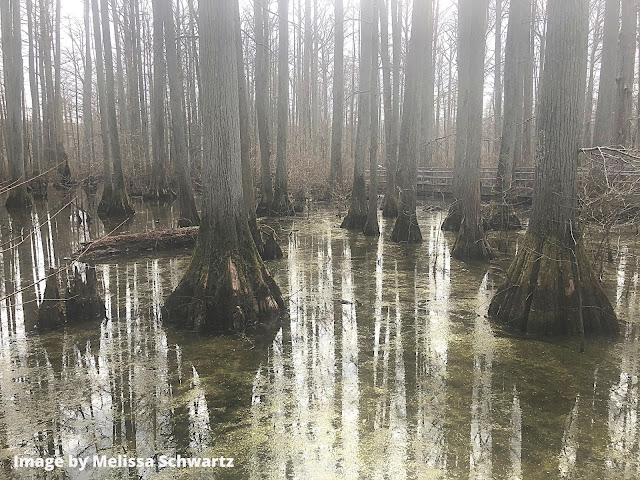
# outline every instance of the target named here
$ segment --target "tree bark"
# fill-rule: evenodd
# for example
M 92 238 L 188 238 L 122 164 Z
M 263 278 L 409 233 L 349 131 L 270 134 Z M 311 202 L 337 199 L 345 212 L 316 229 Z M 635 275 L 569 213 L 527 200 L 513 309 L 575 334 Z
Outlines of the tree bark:
M 158 200 L 166 200 L 174 197 L 174 193 L 169 189 L 167 178 L 167 171 L 168 157 L 165 126 L 165 107 L 166 73 L 164 54 L 164 24 L 162 10 L 162 0 L 152 0 L 153 16 L 153 83 L 151 101 L 151 124 L 152 158 L 151 189 L 146 198 Z
M 185 112 L 183 106 L 183 76 L 176 45 L 176 37 L 171 0 L 162 0 L 163 11 L 163 20 L 166 42 L 167 71 L 169 80 L 172 133 L 171 139 L 175 149 L 176 159 L 174 163 L 177 169 L 178 176 L 180 215 L 179 226 L 188 226 L 199 225 L 200 219 L 196 208 L 191 179 L 186 138 Z
M 202 89 L 201 96 L 204 132 L 204 183 L 202 221 L 193 257 L 187 271 L 176 289 L 167 299 L 165 304 L 170 320 L 199 331 L 243 331 L 260 313 L 273 313 L 285 307 L 279 289 L 260 258 L 248 227 L 243 195 L 241 172 L 239 108 L 236 50 L 234 12 L 234 5 L 229 0 L 216 0 L 200 3 L 200 45 L 202 57 Z
M 494 148 L 499 151 L 501 143 L 502 133 L 502 102 L 503 98 L 502 73 L 502 0 L 496 0 L 495 11 L 496 18 L 495 27 L 495 42 L 494 53 L 495 57 L 494 62 L 494 113 L 495 117 L 494 132 Z
M 31 98 L 32 115 L 31 119 L 32 127 L 32 153 L 33 157 L 32 174 L 35 179 L 30 184 L 33 197 L 37 199 L 43 199 L 47 198 L 47 184 L 46 177 L 41 177 L 37 178 L 43 170 L 42 145 L 42 128 L 40 110 L 39 92 L 36 68 L 35 35 L 34 20 L 36 12 L 32 0 L 27 0 L 28 29 L 29 41 L 29 78 Z
M 456 116 L 456 137 L 454 177 L 458 178 L 457 196 L 460 200 L 461 221 L 459 230 L 451 255 L 461 260 L 484 260 L 492 257 L 491 250 L 486 240 L 482 222 L 480 190 L 480 155 L 482 138 L 482 115 L 485 45 L 488 0 L 460 0 L 458 6 L 459 10 L 458 71 L 458 112 Z
M 335 0 L 334 6 L 335 20 L 334 61 L 333 92 L 331 143 L 330 188 L 332 196 L 337 188 L 341 188 L 343 184 L 342 145 L 344 121 L 344 21 L 343 0 Z
M 371 82 L 373 0 L 362 0 L 360 6 L 360 45 L 358 97 L 358 118 L 357 122 L 353 185 L 349 210 L 341 225 L 341 228 L 362 231 L 367 219 L 366 184 L 365 175 L 365 159 L 369 150 L 371 138 Z M 374 171 L 369 173 L 373 175 Z
M 113 81 L 106 81 L 106 119 L 108 126 L 110 150 L 113 158 L 112 200 L 100 213 L 106 217 L 118 218 L 132 215 L 134 210 L 129 200 L 124 182 L 122 167 L 122 161 L 116 109 L 115 87 Z M 109 18 L 108 0 L 101 0 L 102 26 L 106 79 L 114 79 L 114 71 Z
M 277 154 L 276 177 L 273 206 L 271 212 L 275 215 L 289 215 L 293 212 L 288 193 L 287 141 L 289 98 L 288 41 L 288 0 L 278 0 L 279 30 L 278 69 L 278 90 L 277 113 Z
M 594 145 L 610 145 L 614 140 L 613 130 L 616 88 L 618 31 L 619 33 L 620 0 L 606 0 L 604 18 L 603 37 L 597 106 L 594 133 Z
M 621 0 L 621 27 L 619 36 L 618 69 L 616 78 L 615 117 L 615 128 L 614 137 L 616 145 L 627 146 L 631 145 L 631 124 L 634 80 L 635 50 L 635 40 L 637 31 L 636 0 Z
M 106 85 L 102 44 L 100 19 L 99 14 L 98 0 L 91 0 L 93 21 L 94 41 L 96 53 L 96 65 L 97 85 L 99 109 L 101 133 L 103 163 L 103 189 L 101 201 L 98 207 L 98 212 L 105 212 L 111 203 L 113 194 L 111 168 L 110 158 L 111 150 L 109 142 L 109 130 L 107 117 L 106 96 Z
M 525 35 L 529 35 L 528 31 L 524 29 L 525 22 L 526 0 L 511 0 L 509 10 L 509 20 L 507 30 L 507 39 L 505 55 L 505 65 L 504 84 L 505 88 L 504 107 L 504 113 L 496 182 L 494 190 L 494 198 L 489 226 L 493 229 L 498 230 L 521 229 L 521 223 L 515 214 L 513 207 L 509 204 L 513 199 L 512 185 L 513 179 L 513 173 L 516 163 L 516 151 L 522 146 L 518 141 L 518 125 L 522 123 L 523 110 L 524 58 L 528 53 L 525 49 Z
M 378 177 L 377 173 L 378 167 L 377 157 L 378 153 L 379 112 L 380 100 L 379 88 L 378 49 L 379 42 L 378 25 L 379 13 L 376 0 L 373 1 L 372 43 L 371 62 L 372 67 L 371 72 L 371 92 L 370 96 L 371 108 L 370 156 L 368 202 L 367 219 L 362 231 L 365 236 L 376 236 L 380 234 L 378 219 L 378 209 L 377 205 L 378 191 Z
M 386 146 L 387 152 L 387 172 L 385 196 L 383 202 L 383 217 L 388 218 L 396 218 L 398 214 L 397 194 L 398 144 L 400 113 L 400 77 L 401 43 L 401 27 L 399 24 L 399 10 L 397 0 L 391 0 L 392 34 L 392 52 L 393 56 L 392 75 L 392 95 L 391 114 L 387 120 L 390 124 L 388 144 Z M 386 109 L 385 111 L 385 124 L 387 121 Z
M 404 103 L 399 138 L 398 161 L 398 176 L 400 192 L 399 201 L 399 212 L 391 236 L 391 241 L 398 242 L 417 243 L 422 241 L 422 236 L 417 220 L 416 206 L 417 198 L 417 160 L 420 153 L 421 122 L 422 92 L 424 81 L 423 55 L 428 43 L 427 29 L 423 27 L 428 21 L 430 0 L 416 0 L 413 6 L 411 35 L 406 67 Z
M 261 161 L 261 199 L 256 213 L 261 216 L 270 214 L 273 202 L 273 188 L 271 174 L 271 149 L 269 131 L 269 102 L 268 47 L 266 43 L 265 31 L 268 27 L 264 17 L 267 11 L 262 4 L 263 0 L 254 0 L 254 13 L 255 23 L 254 32 L 256 43 L 255 76 L 255 83 L 256 93 L 255 98 Z
M 588 0 L 549 0 L 547 49 L 540 96 L 537 160 L 537 170 L 530 225 L 525 239 L 508 271 L 506 280 L 492 300 L 489 310 L 490 315 L 512 328 L 528 333 L 550 335 L 573 334 L 618 334 L 619 328 L 615 314 L 593 271 L 582 242 L 578 221 L 577 185 L 578 145 L 581 127 L 579 114 L 584 96 L 587 46 Z
M 32 203 L 31 197 L 28 193 L 25 175 L 25 162 L 23 138 L 23 73 L 20 15 L 20 2 L 16 0 L 3 0 L 0 4 L 2 46 L 4 83 L 5 89 L 7 151 L 10 179 L 13 184 L 5 204 L 6 209 L 21 209 L 30 207 Z

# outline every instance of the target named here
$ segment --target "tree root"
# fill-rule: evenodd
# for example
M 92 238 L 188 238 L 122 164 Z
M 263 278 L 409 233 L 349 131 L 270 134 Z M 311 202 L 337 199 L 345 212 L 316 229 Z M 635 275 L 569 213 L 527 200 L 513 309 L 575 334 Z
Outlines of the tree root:
M 236 218 L 231 228 L 220 225 L 212 226 L 205 237 L 200 237 L 188 269 L 175 291 L 166 299 L 165 306 L 166 317 L 168 321 L 192 328 L 200 332 L 224 332 L 228 331 L 243 332 L 259 315 L 277 312 L 284 308 L 284 301 L 278 286 L 259 257 L 247 223 L 246 218 Z
M 27 190 L 26 185 L 20 185 L 10 190 L 5 205 L 6 210 L 12 210 L 29 209 L 32 205 L 32 199 Z
M 541 237 L 528 233 L 508 271 L 506 279 L 492 300 L 489 310 L 491 316 L 511 328 L 524 333 L 542 335 L 561 335 L 565 334 L 606 335 L 613 336 L 619 334 L 619 325 L 611 304 L 602 290 L 583 246 L 580 242 L 573 248 L 564 247 L 559 239 L 551 237 Z

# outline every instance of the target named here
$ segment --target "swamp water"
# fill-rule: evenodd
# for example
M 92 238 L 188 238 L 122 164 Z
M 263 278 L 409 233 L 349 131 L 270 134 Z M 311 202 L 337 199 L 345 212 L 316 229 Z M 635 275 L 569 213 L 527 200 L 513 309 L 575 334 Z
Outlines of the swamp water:
M 48 268 L 66 265 L 83 242 L 106 232 L 97 218 L 87 227 L 77 206 L 62 201 L 39 205 L 22 219 L 11 218 L 0 209 L 0 478 L 379 478 L 640 479 L 640 427 L 638 416 L 640 349 L 638 258 L 633 254 L 632 238 L 621 238 L 619 254 L 605 275 L 605 288 L 620 318 L 627 322 L 618 340 L 587 339 L 586 353 L 579 354 L 579 339 L 525 340 L 501 334 L 485 315 L 509 259 L 471 266 L 449 258 L 455 236 L 439 232 L 442 212 L 419 211 L 424 243 L 411 248 L 387 241 L 392 225 L 381 219 L 382 236 L 377 240 L 342 231 L 334 210 L 320 209 L 305 217 L 268 221 L 278 234 L 286 258 L 267 263 L 286 297 L 288 313 L 245 335 L 204 337 L 163 325 L 160 311 L 164 297 L 176 286 L 189 261 L 189 251 L 116 260 L 98 265 L 98 279 L 106 299 L 107 319 L 40 335 L 33 330 Z M 233 469 L 89 468 L 81 472 L 77 469 L 12 469 L 13 457 L 120 455 L 147 457 L 161 455 L 193 457 L 234 457 Z M 135 218 L 118 231 L 140 231 L 174 225 L 178 213 L 169 207 L 151 208 L 137 202 Z

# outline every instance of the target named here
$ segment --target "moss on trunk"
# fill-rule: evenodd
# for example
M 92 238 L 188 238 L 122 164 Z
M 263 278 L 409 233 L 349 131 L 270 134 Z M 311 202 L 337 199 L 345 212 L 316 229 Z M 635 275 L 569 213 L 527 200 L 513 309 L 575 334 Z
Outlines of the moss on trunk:
M 248 225 L 247 219 L 238 217 L 231 222 L 232 227 L 217 225 L 200 227 L 209 230 L 206 234 L 201 230 L 191 263 L 175 291 L 166 299 L 165 306 L 168 321 L 187 326 L 201 332 L 221 332 L 230 331 L 241 332 L 261 314 L 274 313 L 284 308 L 284 301 L 277 285 L 259 256 Z
M 497 320 L 509 327 L 524 333 L 542 335 L 580 334 L 593 335 L 616 335 L 620 332 L 616 316 L 594 273 L 584 248 L 580 242 L 571 248 L 563 245 L 566 243 L 555 237 L 541 237 L 528 233 L 507 273 L 506 279 L 491 302 L 489 314 Z

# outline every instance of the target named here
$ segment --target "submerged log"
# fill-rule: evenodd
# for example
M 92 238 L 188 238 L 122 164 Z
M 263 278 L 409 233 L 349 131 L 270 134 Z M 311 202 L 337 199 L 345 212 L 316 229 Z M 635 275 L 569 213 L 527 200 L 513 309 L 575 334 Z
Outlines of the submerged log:
M 155 230 L 145 232 L 104 237 L 91 242 L 82 243 L 81 251 L 77 254 L 79 260 L 92 263 L 121 256 L 143 255 L 152 252 L 170 251 L 182 248 L 189 249 L 194 247 L 197 239 L 199 226 L 182 228 Z M 277 243 L 274 231 L 262 231 L 258 229 L 257 234 L 262 237 L 263 248 L 258 251 L 263 260 L 282 258 L 282 251 Z
M 199 227 L 188 227 L 173 229 L 155 230 L 139 233 L 118 235 L 101 238 L 97 240 L 83 244 L 80 259 L 84 261 L 95 261 L 123 255 L 137 255 L 180 248 L 192 248 L 195 244 Z

